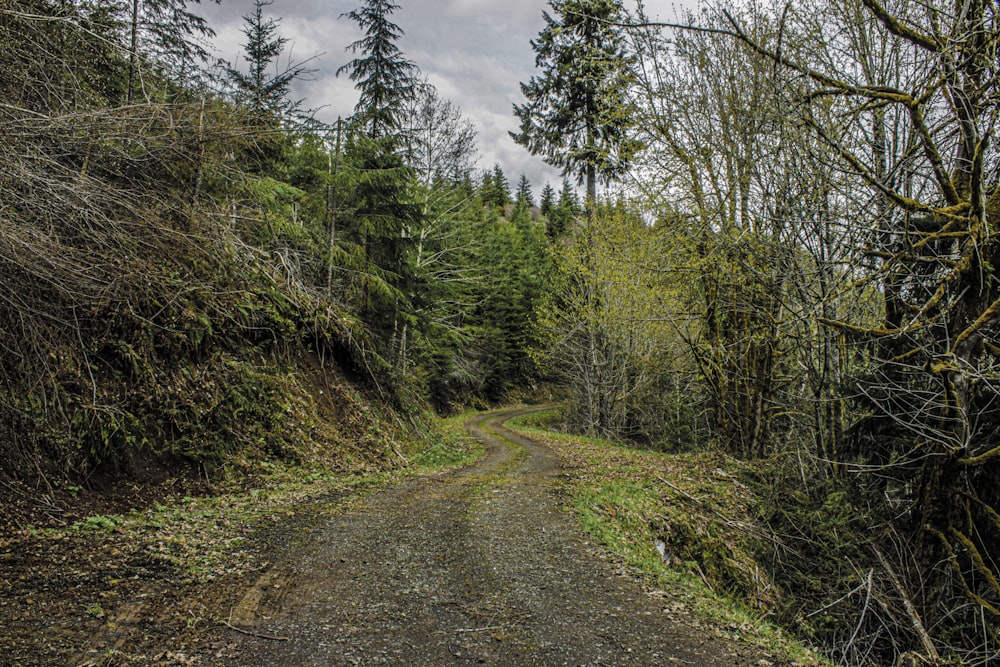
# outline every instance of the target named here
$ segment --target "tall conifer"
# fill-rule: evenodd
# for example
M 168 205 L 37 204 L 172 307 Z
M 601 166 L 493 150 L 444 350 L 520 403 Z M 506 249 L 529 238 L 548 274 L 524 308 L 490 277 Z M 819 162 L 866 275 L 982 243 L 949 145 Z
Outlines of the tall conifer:
M 133 0 L 125 4 L 111 3 L 93 3 L 97 6 L 105 4 L 113 11 L 120 12 L 127 31 L 129 61 L 126 100 L 127 104 L 133 102 L 139 82 L 139 71 L 144 61 L 151 61 L 182 80 L 197 76 L 198 65 L 208 60 L 208 52 L 199 42 L 215 35 L 205 19 L 189 10 L 188 4 L 200 4 L 201 0 Z M 209 0 L 217 5 L 220 0 Z
M 556 194 L 550 183 L 546 183 L 541 194 L 540 206 L 542 215 L 549 216 L 556 205 Z
M 295 106 L 286 99 L 292 82 L 296 77 L 308 72 L 303 64 L 293 64 L 281 72 L 271 73 L 288 40 L 277 34 L 278 21 L 264 15 L 264 9 L 272 4 L 273 0 L 255 0 L 253 11 L 244 17 L 243 33 L 246 38 L 243 48 L 248 71 L 244 72 L 230 65 L 226 67 L 226 74 L 249 109 L 258 125 L 267 125 Z
M 364 36 L 347 47 L 349 51 L 361 55 L 337 70 L 338 75 L 347 72 L 350 79 L 355 82 L 360 96 L 355 108 L 357 119 L 370 137 L 377 138 L 391 135 L 399 129 L 401 111 L 405 102 L 413 97 L 417 84 L 418 69 L 415 63 L 404 58 L 396 42 L 405 34 L 401 28 L 390 21 L 389 16 L 400 6 L 388 0 L 365 0 L 364 6 L 341 15 L 356 22 L 364 32 Z
M 529 209 L 535 205 L 530 183 L 526 175 L 522 173 L 518 182 L 515 199 L 518 208 L 522 208 Z
M 609 179 L 620 177 L 641 145 L 629 135 L 634 122 L 627 92 L 635 77 L 633 69 L 635 58 L 627 51 L 622 31 L 613 24 L 621 20 L 624 10 L 620 0 L 549 0 L 553 13 L 544 12 L 545 27 L 531 44 L 537 54 L 536 65 L 542 73 L 520 86 L 527 102 L 514 105 L 514 113 L 521 120 L 520 132 L 510 134 L 514 139 L 550 164 L 562 168 L 564 173 L 576 175 L 586 186 L 587 198 L 593 200 L 596 195 L 596 181 L 599 175 Z

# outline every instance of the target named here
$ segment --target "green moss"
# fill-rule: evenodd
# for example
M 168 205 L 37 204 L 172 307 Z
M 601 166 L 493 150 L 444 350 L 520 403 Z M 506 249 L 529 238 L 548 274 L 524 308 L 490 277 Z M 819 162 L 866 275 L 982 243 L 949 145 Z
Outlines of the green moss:
M 71 525 L 71 529 L 78 532 L 85 531 L 103 531 L 115 529 L 121 523 L 122 519 L 115 516 L 96 515 L 88 517 L 81 521 L 75 522 Z

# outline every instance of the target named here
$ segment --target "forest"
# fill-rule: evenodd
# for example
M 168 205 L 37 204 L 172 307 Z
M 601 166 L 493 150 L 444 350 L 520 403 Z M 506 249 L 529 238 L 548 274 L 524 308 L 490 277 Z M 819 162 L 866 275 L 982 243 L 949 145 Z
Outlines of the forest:
M 994 137 L 1000 103 L 1000 6 L 986 0 L 708 0 L 668 25 L 619 0 L 550 0 L 531 44 L 538 67 L 511 111 L 521 126 L 512 138 L 566 175 L 558 190 L 479 165 L 476 127 L 403 54 L 392 0 L 366 0 L 342 17 L 362 31 L 340 73 L 354 83 L 359 96 L 354 115 L 325 125 L 289 92 L 311 63 L 286 59 L 280 1 L 256 0 L 244 16 L 242 62 L 215 61 L 197 0 L 4 0 L 0 6 L 0 281 L 0 481 L 42 488 L 109 475 L 127 477 L 142 459 L 164 457 L 194 465 L 207 480 L 244 461 L 300 458 L 315 449 L 336 457 L 375 458 L 373 446 L 324 427 L 338 409 L 313 399 L 320 375 L 342 376 L 339 399 L 377 404 L 378 419 L 421 431 L 430 416 L 541 396 L 564 399 L 563 430 L 664 452 L 712 451 L 746 464 L 769 535 L 758 551 L 773 591 L 749 603 L 844 665 L 989 665 L 1000 659 L 1000 380 L 1000 246 L 991 230 L 1000 212 L 1000 158 Z

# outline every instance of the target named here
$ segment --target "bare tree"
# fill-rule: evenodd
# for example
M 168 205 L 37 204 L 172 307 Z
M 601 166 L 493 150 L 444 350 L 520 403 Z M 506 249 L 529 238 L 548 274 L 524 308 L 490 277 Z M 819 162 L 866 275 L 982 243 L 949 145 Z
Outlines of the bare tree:
M 915 3 L 860 0 L 853 2 L 790 5 L 775 13 L 775 30 L 761 31 L 755 15 L 723 10 L 724 21 L 699 29 L 699 33 L 732 38 L 783 75 L 791 113 L 833 154 L 842 177 L 831 194 L 854 206 L 851 259 L 824 302 L 881 298 L 878 311 L 829 311 L 818 320 L 825 326 L 868 345 L 868 373 L 856 383 L 870 414 L 852 428 L 856 460 L 880 471 L 871 483 L 895 505 L 908 509 L 896 525 L 912 536 L 913 572 L 893 585 L 907 606 L 914 646 L 930 661 L 939 660 L 934 627 L 947 616 L 953 625 L 961 616 L 963 632 L 976 631 L 971 609 L 1000 619 L 1000 570 L 990 555 L 1000 546 L 995 462 L 1000 452 L 995 443 L 1000 419 L 996 380 L 1000 302 L 995 267 L 999 258 L 991 217 L 997 213 L 998 157 L 991 138 L 997 119 L 998 47 L 1000 24 L 995 4 L 978 0 Z M 747 200 L 730 197 L 725 207 Z
M 677 333 L 687 341 L 708 394 L 707 407 L 714 437 L 733 452 L 751 457 L 769 454 L 776 442 L 773 427 L 776 416 L 789 411 L 778 399 L 791 378 L 779 371 L 787 351 L 790 262 L 799 241 L 797 200 L 814 194 L 809 176 L 790 170 L 788 156 L 801 152 L 802 133 L 790 125 L 779 94 L 786 80 L 764 58 L 702 32 L 681 33 L 668 45 L 654 32 L 642 30 L 633 34 L 641 61 L 639 95 L 647 148 L 637 185 L 666 213 L 661 224 L 677 239 L 677 253 L 666 262 L 663 270 L 693 286 L 682 299 L 668 305 L 669 317 L 678 322 Z M 754 30 L 771 35 L 779 28 L 765 16 L 757 16 Z M 679 323 L 695 312 L 701 325 L 693 328 Z

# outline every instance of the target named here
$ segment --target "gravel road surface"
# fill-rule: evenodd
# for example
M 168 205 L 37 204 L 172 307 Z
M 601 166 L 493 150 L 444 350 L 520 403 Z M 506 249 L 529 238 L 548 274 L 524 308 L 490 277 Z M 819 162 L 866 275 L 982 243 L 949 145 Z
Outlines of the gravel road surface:
M 417 477 L 360 501 L 304 534 L 289 539 L 282 558 L 256 581 L 232 612 L 231 625 L 258 635 L 236 634 L 225 652 L 227 664 L 252 666 L 371 665 L 648 665 L 736 666 L 766 664 L 755 651 L 712 632 L 661 596 L 648 595 L 637 580 L 621 571 L 602 548 L 589 542 L 560 492 L 560 460 L 549 449 L 503 428 L 504 421 L 528 410 L 501 411 L 470 420 L 469 432 L 486 444 L 487 454 L 473 465 L 459 470 Z

